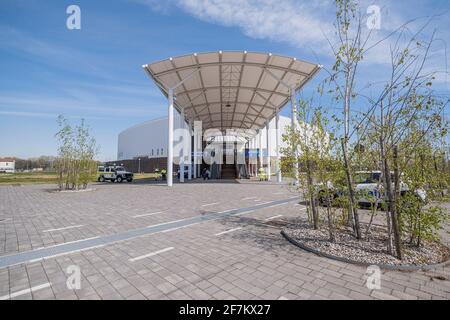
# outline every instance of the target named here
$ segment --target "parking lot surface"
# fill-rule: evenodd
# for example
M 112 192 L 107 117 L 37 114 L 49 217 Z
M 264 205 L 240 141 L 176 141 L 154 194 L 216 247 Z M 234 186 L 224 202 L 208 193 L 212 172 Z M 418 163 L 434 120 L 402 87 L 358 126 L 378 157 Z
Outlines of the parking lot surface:
M 274 222 L 293 217 L 306 215 L 306 208 L 299 203 L 298 193 L 286 185 L 248 181 L 230 183 L 198 182 L 175 184 L 171 189 L 162 184 L 93 184 L 92 191 L 73 193 L 56 193 L 51 185 L 0 186 L 0 299 L 450 299 L 450 266 L 416 272 L 382 271 L 381 290 L 369 290 L 366 286 L 366 268 L 334 261 L 305 252 L 287 242 L 280 234 L 279 226 Z M 80 288 L 68 288 L 75 267 L 81 272 Z M 443 231 L 444 240 L 448 242 L 448 232 Z

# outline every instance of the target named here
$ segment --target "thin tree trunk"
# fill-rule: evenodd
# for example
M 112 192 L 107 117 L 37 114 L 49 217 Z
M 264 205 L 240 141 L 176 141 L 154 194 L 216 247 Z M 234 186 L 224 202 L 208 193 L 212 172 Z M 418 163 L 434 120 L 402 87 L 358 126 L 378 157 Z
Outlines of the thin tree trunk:
M 419 214 L 417 228 L 417 247 L 420 247 L 421 243 L 421 212 L 419 209 Z
M 314 192 L 313 188 L 312 173 L 311 162 L 308 158 L 307 161 L 307 184 L 308 192 L 310 203 L 311 210 L 313 221 L 313 228 L 317 230 L 319 226 L 319 219 L 316 206 Z
M 369 223 L 366 229 L 366 235 L 365 237 L 367 241 L 369 239 L 369 235 L 370 231 L 373 221 L 374 217 L 377 212 L 377 207 L 378 203 L 376 201 L 375 204 L 372 204 L 371 211 L 371 215 Z
M 418 207 L 418 223 L 417 242 L 417 247 L 420 247 L 421 241 L 421 226 L 422 216 L 421 218 L 422 213 L 421 208 L 419 203 L 415 203 Z M 423 181 L 424 178 L 424 167 L 422 166 L 421 171 L 421 175 Z M 420 157 L 421 163 L 424 163 L 424 155 L 420 153 Z
M 346 144 L 343 138 L 341 141 L 343 152 L 345 172 L 346 174 L 348 191 L 349 193 L 348 197 L 349 201 L 349 213 L 354 231 L 357 239 L 361 239 L 361 233 L 358 213 L 355 204 L 355 197 L 353 187 L 353 183 L 350 169 L 350 165 L 348 159 Z
M 384 196 L 383 194 L 383 196 L 385 203 L 389 205 L 389 203 L 386 203 L 387 188 L 388 182 L 387 184 L 387 179 L 385 167 L 386 162 L 384 161 L 385 157 L 384 148 L 384 142 L 381 134 L 380 136 L 380 151 L 382 162 L 381 164 L 383 169 Z M 388 253 L 392 255 L 393 253 L 392 227 L 390 212 L 390 208 L 388 206 L 386 213 L 386 221 L 388 238 L 387 249 Z
M 433 158 L 435 174 L 437 175 L 439 174 L 439 170 L 437 162 L 436 156 L 434 153 Z M 442 181 L 443 180 L 439 179 L 439 184 L 438 184 L 440 191 L 442 199 L 444 196 L 444 190 L 443 186 Z M 442 172 L 445 172 L 443 169 Z
M 389 167 L 388 160 L 385 154 L 383 158 L 384 160 L 384 171 L 386 184 L 385 186 L 388 203 L 388 210 L 390 214 L 392 224 L 392 228 L 394 236 L 394 240 L 396 252 L 396 255 L 398 259 L 402 260 L 401 238 L 399 233 L 399 229 L 396 210 L 396 205 L 394 200 L 394 196 L 392 190 L 392 184 L 391 180 Z
M 398 233 L 400 241 L 400 246 L 401 244 L 401 222 L 400 201 L 401 192 L 400 185 L 400 172 L 398 158 L 398 148 L 396 145 L 394 148 L 394 186 L 395 196 L 394 200 L 396 209 L 397 223 Z
M 384 124 L 384 106 L 383 101 L 381 101 L 380 108 L 380 163 L 384 173 L 385 162 L 384 161 L 385 157 L 384 142 L 384 129 L 385 131 Z M 388 254 L 392 255 L 393 253 L 392 227 L 391 218 L 389 208 L 387 208 L 386 215 L 386 220 L 388 239 L 387 248 Z M 386 176 L 387 175 L 383 174 L 384 178 L 383 179 L 384 186 L 385 185 L 383 198 L 386 204 L 386 197 L 387 189 Z
M 330 195 L 327 195 L 327 212 L 328 226 L 329 236 L 330 242 L 335 242 L 334 228 L 333 217 L 333 216 L 331 212 L 331 202 Z
M 308 218 L 308 222 L 312 224 L 313 224 L 313 217 L 311 208 L 310 203 L 309 193 L 309 189 L 307 188 L 304 194 L 304 198 L 305 200 L 307 205 L 306 209 Z

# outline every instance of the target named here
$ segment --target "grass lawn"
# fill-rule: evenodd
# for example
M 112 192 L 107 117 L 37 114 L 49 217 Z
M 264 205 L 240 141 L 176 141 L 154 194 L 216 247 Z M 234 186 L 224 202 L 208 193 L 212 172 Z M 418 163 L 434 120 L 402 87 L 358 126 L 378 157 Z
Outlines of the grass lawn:
M 134 180 L 141 181 L 150 180 L 154 180 L 160 175 L 158 175 L 154 173 L 135 173 L 134 176 Z
M 30 172 L 28 173 L 0 173 L 0 184 L 36 184 L 42 183 L 43 184 L 57 184 L 57 174 L 54 172 Z M 153 173 L 152 173 L 134 174 L 134 180 L 138 181 L 143 182 L 147 180 L 155 180 L 157 175 Z M 94 178 L 93 182 L 97 181 Z
M 56 173 L 52 172 L 30 172 L 28 173 L 0 173 L 0 184 L 13 184 L 34 183 L 34 184 L 41 183 L 57 183 L 57 177 Z

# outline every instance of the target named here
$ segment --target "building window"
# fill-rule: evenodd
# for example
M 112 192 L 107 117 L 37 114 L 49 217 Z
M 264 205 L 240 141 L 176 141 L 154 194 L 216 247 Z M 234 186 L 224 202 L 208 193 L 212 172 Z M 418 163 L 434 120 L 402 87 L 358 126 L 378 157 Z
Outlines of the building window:
M 152 148 L 151 155 L 152 157 L 154 154 L 154 150 Z
M 161 155 L 163 155 L 163 148 L 161 148 Z
M 159 157 L 159 149 L 157 147 L 157 154 Z

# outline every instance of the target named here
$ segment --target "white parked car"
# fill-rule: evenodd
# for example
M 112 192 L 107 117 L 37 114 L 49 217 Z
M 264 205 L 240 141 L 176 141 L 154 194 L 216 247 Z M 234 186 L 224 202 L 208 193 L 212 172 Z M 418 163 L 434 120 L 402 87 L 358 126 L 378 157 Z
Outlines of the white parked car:
M 107 167 L 99 166 L 98 169 L 97 177 L 97 181 L 102 182 L 108 181 L 115 182 L 117 182 L 116 181 L 120 183 L 126 180 L 126 181 L 131 182 L 133 181 L 133 173 L 126 170 L 124 167 L 120 166 L 105 166 Z
M 373 204 L 380 205 L 384 203 L 384 192 L 383 175 L 381 171 L 359 171 L 355 172 L 353 181 L 355 185 L 355 189 L 358 205 L 365 206 Z M 418 189 L 413 192 L 422 202 L 426 202 L 427 197 L 426 195 L 426 191 L 422 189 Z M 410 190 L 407 184 L 402 181 L 400 183 L 400 191 L 401 195 L 405 195 Z M 318 196 L 320 204 L 326 204 L 326 199 L 324 198 L 325 190 L 321 187 L 320 187 Z M 339 191 L 335 190 L 333 193 L 334 198 L 338 197 L 341 195 Z M 333 185 L 328 181 L 327 186 L 328 189 L 334 189 Z M 391 171 L 391 181 L 395 180 Z

